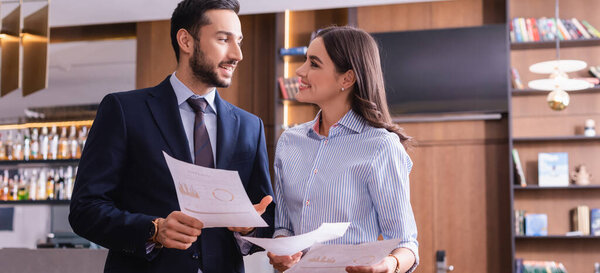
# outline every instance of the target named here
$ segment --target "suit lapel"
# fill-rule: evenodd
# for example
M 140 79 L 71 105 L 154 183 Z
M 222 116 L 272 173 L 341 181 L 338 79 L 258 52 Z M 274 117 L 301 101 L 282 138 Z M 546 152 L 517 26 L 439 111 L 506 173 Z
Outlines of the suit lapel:
M 237 141 L 239 126 L 239 118 L 234 112 L 231 105 L 229 105 L 226 101 L 222 100 L 217 92 L 215 96 L 215 103 L 217 110 L 217 163 L 216 167 L 220 169 L 226 169 L 235 151 L 235 144 Z
M 161 133 L 172 153 L 172 156 L 178 159 L 191 163 L 191 157 L 187 140 L 181 119 L 176 97 L 173 89 L 169 81 L 170 76 L 161 83 L 150 91 L 150 96 L 147 100 L 147 104 L 157 125 L 160 129 Z

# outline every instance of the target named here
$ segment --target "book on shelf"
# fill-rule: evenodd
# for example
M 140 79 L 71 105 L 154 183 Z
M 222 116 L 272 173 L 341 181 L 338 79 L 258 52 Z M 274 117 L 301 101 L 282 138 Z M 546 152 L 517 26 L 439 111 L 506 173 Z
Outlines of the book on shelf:
M 548 236 L 548 221 L 547 214 L 525 214 L 525 236 Z
M 305 46 L 301 46 L 303 47 L 284 48 L 281 48 L 279 53 L 280 53 L 281 56 L 290 56 L 305 55 L 307 51 L 307 47 Z
M 286 88 L 285 82 L 283 77 L 279 77 L 278 80 L 279 86 L 281 93 L 281 97 L 284 99 L 289 99 Z
M 550 18 L 542 17 L 537 19 L 535 18 L 527 18 L 519 17 L 513 19 L 509 24 L 511 42 L 516 43 L 523 42 L 554 41 L 557 34 L 559 40 L 593 39 L 600 38 L 600 33 L 590 24 L 584 20 L 581 21 L 576 18 L 555 20 L 555 18 Z
M 590 235 L 590 210 L 588 206 L 582 205 L 570 210 L 570 217 L 571 221 L 570 223 L 571 227 L 571 231 L 579 231 L 583 235 Z
M 525 177 L 523 168 L 517 149 L 513 148 L 512 153 L 513 160 L 515 167 L 515 183 L 523 187 L 527 186 L 526 178 Z
M 569 184 L 568 154 L 569 153 L 538 153 L 538 185 L 541 187 L 553 187 L 568 186 Z
M 524 89 L 524 86 L 520 78 L 520 76 L 517 69 L 514 67 L 511 68 L 512 85 L 514 89 Z
M 554 261 L 539 261 L 525 260 L 521 258 L 517 258 L 515 261 L 515 272 L 518 273 L 567 273 L 565 266 L 561 263 Z
M 278 80 L 279 85 L 281 93 L 281 97 L 286 100 L 294 100 L 299 90 L 299 78 L 297 77 L 287 78 L 279 77 Z
M 525 217 L 526 211 L 524 210 L 515 210 L 515 234 L 518 236 L 524 236 L 525 234 Z
M 594 236 L 600 236 L 600 208 L 595 208 L 590 210 L 590 234 Z
M 590 74 L 596 78 L 600 79 L 600 65 L 598 66 L 590 66 L 589 71 Z

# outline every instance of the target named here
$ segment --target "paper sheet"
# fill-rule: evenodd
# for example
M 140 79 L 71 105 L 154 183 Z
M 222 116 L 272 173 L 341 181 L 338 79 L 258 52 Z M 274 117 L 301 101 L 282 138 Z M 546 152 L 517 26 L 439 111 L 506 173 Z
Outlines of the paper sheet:
M 318 242 L 323 242 L 338 238 L 344 235 L 350 224 L 348 221 L 344 223 L 323 223 L 320 227 L 313 231 L 295 236 L 276 238 L 273 239 L 267 238 L 241 237 L 255 244 L 276 255 L 292 255 L 309 247 Z
M 203 167 L 178 160 L 163 152 L 166 161 L 174 181 L 180 208 L 182 212 L 198 219 L 203 222 L 205 228 L 216 227 L 267 227 L 267 224 L 256 211 L 248 197 L 237 172 Z
M 315 244 L 302 259 L 298 263 L 285 272 L 287 273 L 301 273 L 305 272 L 316 273 L 344 273 L 347 266 L 367 266 L 379 263 L 383 259 L 393 250 L 398 247 L 401 239 L 390 239 L 392 240 L 379 241 L 357 245 L 333 245 Z

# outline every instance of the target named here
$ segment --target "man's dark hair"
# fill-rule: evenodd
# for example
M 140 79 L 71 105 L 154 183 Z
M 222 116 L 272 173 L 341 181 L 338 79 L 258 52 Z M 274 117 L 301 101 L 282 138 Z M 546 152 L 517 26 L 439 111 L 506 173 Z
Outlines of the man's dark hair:
M 232 10 L 237 14 L 239 11 L 239 2 L 236 0 L 185 0 L 180 2 L 174 11 L 171 18 L 171 28 L 170 32 L 172 45 L 178 62 L 179 62 L 180 50 L 177 40 L 177 33 L 180 29 L 184 29 L 197 38 L 196 36 L 200 28 L 211 23 L 204 13 L 209 10 Z

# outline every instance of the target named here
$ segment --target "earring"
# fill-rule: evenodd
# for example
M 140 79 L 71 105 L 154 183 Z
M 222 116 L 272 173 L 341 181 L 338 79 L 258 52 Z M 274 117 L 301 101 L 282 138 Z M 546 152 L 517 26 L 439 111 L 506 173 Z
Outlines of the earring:
M 346 89 L 342 87 L 341 90 L 342 91 L 344 91 Z

